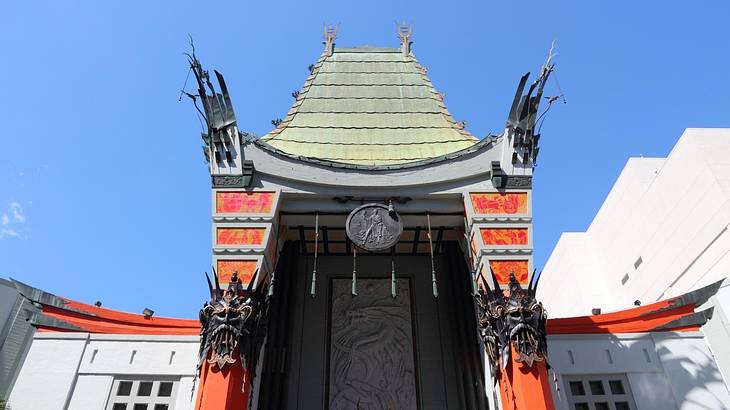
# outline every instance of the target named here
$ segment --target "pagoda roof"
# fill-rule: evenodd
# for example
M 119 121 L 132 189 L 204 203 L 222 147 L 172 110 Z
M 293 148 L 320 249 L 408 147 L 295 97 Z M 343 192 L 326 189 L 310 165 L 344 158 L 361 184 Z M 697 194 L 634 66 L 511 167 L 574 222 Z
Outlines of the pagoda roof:
M 478 143 L 478 139 L 465 130 L 463 124 L 455 121 L 444 104 L 443 95 L 437 92 L 427 75 L 427 71 L 410 52 L 406 54 L 397 48 L 379 48 L 366 46 L 353 48 L 334 48 L 331 53 L 325 50 L 315 64 L 287 115 L 275 129 L 262 137 L 261 141 L 286 154 L 338 163 L 371 166 L 399 165 L 436 158 L 467 149 Z

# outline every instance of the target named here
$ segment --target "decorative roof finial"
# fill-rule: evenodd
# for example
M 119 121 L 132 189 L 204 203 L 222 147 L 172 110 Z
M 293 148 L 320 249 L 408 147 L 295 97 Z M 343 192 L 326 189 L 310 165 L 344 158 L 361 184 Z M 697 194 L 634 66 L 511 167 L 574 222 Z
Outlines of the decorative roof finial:
M 339 24 L 336 26 L 332 24 L 326 25 L 325 23 L 324 27 L 323 40 L 324 38 L 323 44 L 325 44 L 325 49 L 328 56 L 332 56 L 334 49 L 334 40 L 336 39 L 339 29 Z
M 413 25 L 408 26 L 404 20 L 400 25 L 396 21 L 397 26 L 397 34 L 400 39 L 401 43 L 401 50 L 404 55 L 409 55 L 411 51 L 412 38 L 413 32 Z

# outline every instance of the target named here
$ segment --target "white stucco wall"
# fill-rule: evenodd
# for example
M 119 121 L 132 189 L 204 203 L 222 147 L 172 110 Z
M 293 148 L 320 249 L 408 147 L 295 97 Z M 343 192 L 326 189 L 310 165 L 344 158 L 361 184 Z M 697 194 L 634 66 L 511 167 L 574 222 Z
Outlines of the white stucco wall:
M 691 338 L 683 337 L 681 333 L 677 334 L 669 332 L 652 334 L 657 353 L 660 358 L 662 367 L 671 387 L 672 394 L 678 404 L 680 410 L 719 409 L 730 409 L 730 396 L 721 374 L 703 337 L 702 333 L 696 333 L 696 337 Z
M 713 317 L 702 329 L 704 333 L 723 376 L 726 381 L 730 380 L 730 319 L 728 315 L 730 303 L 730 283 L 724 283 L 718 292 L 716 296 L 712 298 L 708 304 L 715 306 Z
M 50 410 L 63 409 L 68 405 L 80 362 L 88 340 L 88 334 L 67 334 L 60 338 L 45 338 L 43 334 L 37 334 L 30 348 L 10 396 L 9 401 L 13 409 L 19 410 L 44 409 Z
M 105 409 L 107 403 L 107 399 L 114 379 L 113 375 L 78 375 L 71 399 L 68 409 L 78 410 Z
M 83 333 L 36 333 L 32 344 L 9 400 L 13 410 L 66 410 L 105 409 L 114 377 L 164 377 L 179 380 L 174 410 L 189 410 L 194 406 L 193 384 L 199 341 L 198 336 L 98 335 Z
M 545 305 L 551 318 L 590 315 L 593 308 L 600 308 L 603 313 L 631 308 L 636 300 L 646 304 L 686 293 L 727 277 L 730 271 L 730 166 L 730 129 L 686 129 L 667 158 L 630 158 L 586 232 L 564 233 L 545 264 L 537 295 Z M 661 368 L 640 370 L 625 367 L 639 408 L 720 409 L 729 407 L 725 381 L 730 374 L 730 324 L 727 313 L 730 309 L 730 284 L 726 283 L 703 309 L 715 306 L 715 314 L 695 339 L 681 341 L 666 334 L 655 335 L 655 352 L 661 359 Z M 605 373 L 613 367 L 600 362 L 600 352 L 593 352 L 591 343 L 586 343 L 584 349 L 575 344 L 576 356 L 593 357 L 595 368 L 576 368 L 571 371 Z M 643 359 L 639 356 L 631 360 L 637 366 Z M 563 348 L 558 340 L 550 350 Z M 667 397 L 672 397 L 676 405 L 667 404 Z
M 730 394 L 704 340 L 704 335 L 699 332 L 667 332 L 656 334 L 580 335 L 564 335 L 548 336 L 549 363 L 558 376 L 559 392 L 553 387 L 553 395 L 557 410 L 568 410 L 566 395 L 569 389 L 562 376 L 602 374 L 626 374 L 638 410 L 676 409 L 685 410 L 730 409 Z
M 640 409 L 652 410 L 657 409 L 675 410 L 679 408 L 674 398 L 669 380 L 665 374 L 661 372 L 635 372 L 627 374 L 627 377 L 631 386 L 634 399 Z
M 646 304 L 688 292 L 726 277 L 730 271 L 730 234 L 727 229 L 730 222 L 730 129 L 687 129 L 667 158 L 631 158 L 627 164 L 586 232 L 563 234 L 543 269 L 538 296 L 545 304 L 552 318 L 590 314 L 592 308 L 601 308 L 603 312 L 620 310 L 632 307 L 636 299 Z M 621 283 L 626 274 L 628 279 Z M 567 291 L 572 297 L 565 297 Z

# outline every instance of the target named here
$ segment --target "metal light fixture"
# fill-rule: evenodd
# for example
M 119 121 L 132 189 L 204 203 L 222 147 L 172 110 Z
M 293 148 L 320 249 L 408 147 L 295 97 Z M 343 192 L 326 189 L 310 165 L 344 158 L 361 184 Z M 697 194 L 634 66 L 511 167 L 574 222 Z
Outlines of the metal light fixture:
M 148 319 L 152 317 L 154 315 L 154 311 L 148 308 L 145 308 L 142 313 L 143 313 L 143 316 Z

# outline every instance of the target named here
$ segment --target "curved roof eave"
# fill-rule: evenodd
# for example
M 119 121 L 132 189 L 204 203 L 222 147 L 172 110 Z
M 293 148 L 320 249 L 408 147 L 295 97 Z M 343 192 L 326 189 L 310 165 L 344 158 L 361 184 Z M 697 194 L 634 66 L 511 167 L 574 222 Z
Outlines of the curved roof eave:
M 275 154 L 307 163 L 335 168 L 354 169 L 377 171 L 382 171 L 406 169 L 430 165 L 445 161 L 454 159 L 486 149 L 490 149 L 500 140 L 502 136 L 487 135 L 488 136 L 471 146 L 467 148 L 431 158 L 421 159 L 410 162 L 390 164 L 384 164 L 372 165 L 348 163 L 313 157 L 308 157 L 289 153 L 275 147 L 260 139 L 252 140 L 255 145 L 265 150 Z
M 87 332 L 97 334 L 170 335 L 191 336 L 199 335 L 200 325 L 198 320 L 157 317 L 146 317 L 142 315 L 94 306 L 57 296 L 33 287 L 16 280 L 11 279 L 18 292 L 25 298 L 32 302 L 36 309 L 31 318 L 33 324 L 39 331 L 50 332 Z
M 491 161 L 499 160 L 501 155 L 501 145 L 504 140 L 501 135 L 488 137 L 468 148 L 436 157 L 401 164 L 383 165 L 364 165 L 345 163 L 300 156 L 284 152 L 260 140 L 250 139 L 244 142 L 243 156 L 247 160 L 253 160 L 256 173 L 317 186 L 348 186 L 358 188 L 384 186 L 395 187 L 418 186 L 451 182 L 478 176 L 483 177 L 491 172 Z
M 32 322 L 40 331 L 53 332 L 86 332 L 94 334 L 162 335 L 184 335 L 195 336 L 199 334 L 200 326 L 198 320 L 150 317 L 98 307 L 60 297 L 11 279 L 19 293 L 33 304 L 35 311 L 32 316 Z M 724 281 L 723 279 L 699 289 L 651 304 L 605 314 L 590 316 L 550 319 L 547 323 L 547 332 L 548 336 L 579 334 L 605 334 L 698 331 L 712 316 L 712 307 L 701 310 L 707 301 L 718 292 Z

